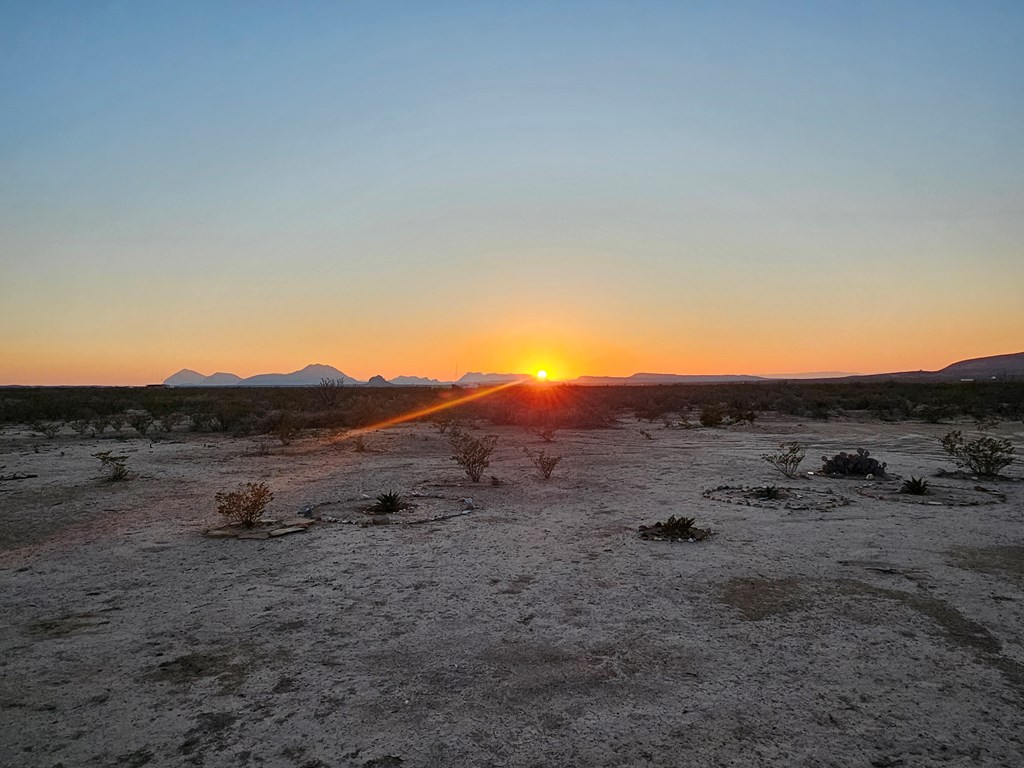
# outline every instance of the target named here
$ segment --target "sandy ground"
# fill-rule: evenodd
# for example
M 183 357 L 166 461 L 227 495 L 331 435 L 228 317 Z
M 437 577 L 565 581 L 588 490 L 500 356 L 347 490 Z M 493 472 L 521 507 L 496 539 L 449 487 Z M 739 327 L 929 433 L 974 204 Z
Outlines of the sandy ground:
M 365 454 L 312 435 L 259 456 L 252 440 L 181 432 L 160 439 L 39 438 L 16 428 L 0 434 L 0 476 L 22 471 L 39 477 L 0 483 L 0 766 L 282 766 L 342 768 L 384 766 L 1024 766 L 1024 483 L 987 483 L 1007 500 L 978 493 L 982 506 L 916 505 L 855 493 L 865 482 L 814 477 L 788 482 L 758 458 L 784 439 L 810 443 L 805 469 L 816 469 L 819 455 L 864 446 L 904 477 L 950 467 L 936 440 L 950 426 L 842 421 L 811 423 L 765 418 L 745 429 L 683 430 L 625 420 L 618 429 L 560 432 L 551 446 L 519 429 L 485 429 L 501 439 L 490 470 L 503 484 L 471 484 L 449 458 L 448 440 L 426 425 L 405 425 L 368 436 Z M 479 509 L 466 516 L 428 525 L 314 525 L 308 532 L 265 541 L 211 540 L 199 533 L 217 522 L 212 495 L 240 481 L 263 479 L 277 494 L 270 511 L 287 517 L 314 503 L 324 514 L 358 509 L 362 497 L 392 489 L 421 494 L 419 513 L 460 509 L 460 498 L 471 496 Z M 770 483 L 849 496 L 851 504 L 821 511 L 749 507 L 701 497 L 710 486 Z M 716 535 L 698 544 L 640 541 L 635 528 L 672 514 L 693 516 Z M 127 454 L 134 480 L 101 483 L 96 450 Z M 521 451 L 524 446 L 565 456 L 551 480 L 542 481 Z M 970 496 L 976 481 L 930 478 Z M 1002 426 L 1021 451 L 1024 428 Z

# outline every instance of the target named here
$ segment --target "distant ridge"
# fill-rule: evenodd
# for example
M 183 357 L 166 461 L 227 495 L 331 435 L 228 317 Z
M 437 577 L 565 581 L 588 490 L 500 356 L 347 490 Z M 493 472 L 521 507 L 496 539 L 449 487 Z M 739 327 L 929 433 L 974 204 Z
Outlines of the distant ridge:
M 903 380 L 942 381 L 1008 379 L 1024 379 L 1024 352 L 969 359 L 955 362 L 937 371 L 912 371 L 862 375 L 853 375 L 829 372 L 763 376 L 740 374 L 718 375 L 696 375 L 640 372 L 627 377 L 603 376 L 582 376 L 562 383 L 586 386 L 643 385 L 703 383 L 732 383 L 778 381 L 789 378 L 813 381 L 870 381 Z M 468 372 L 454 382 L 409 375 L 398 376 L 390 381 L 379 375 L 364 383 L 329 365 L 313 364 L 291 373 L 270 373 L 241 378 L 231 373 L 220 372 L 207 376 L 191 369 L 183 369 L 164 380 L 166 386 L 196 387 L 211 386 L 317 386 L 322 379 L 338 380 L 349 386 L 447 386 L 453 384 L 464 386 L 478 386 L 532 380 L 534 376 L 524 373 L 492 373 Z

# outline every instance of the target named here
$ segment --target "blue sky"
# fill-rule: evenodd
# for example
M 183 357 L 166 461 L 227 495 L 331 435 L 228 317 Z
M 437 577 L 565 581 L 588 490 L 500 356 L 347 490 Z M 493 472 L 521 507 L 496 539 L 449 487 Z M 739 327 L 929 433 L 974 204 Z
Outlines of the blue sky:
M 454 358 L 466 367 L 507 369 L 535 363 L 574 374 L 664 371 L 878 370 L 938 366 L 964 356 L 1016 351 L 1024 337 L 1024 213 L 1021 192 L 1024 145 L 1024 4 L 982 2 L 474 3 L 32 3 L 0 5 L 0 322 L 11 381 L 150 381 L 181 367 L 227 366 L 244 373 L 327 361 L 354 373 L 447 375 Z M 833 341 L 824 346 L 814 332 L 831 318 Z

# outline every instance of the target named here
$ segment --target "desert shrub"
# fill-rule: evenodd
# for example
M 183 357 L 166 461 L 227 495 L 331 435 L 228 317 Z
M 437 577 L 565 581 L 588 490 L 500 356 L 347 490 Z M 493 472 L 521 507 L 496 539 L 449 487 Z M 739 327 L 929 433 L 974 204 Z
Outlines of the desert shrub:
M 645 430 L 640 429 L 639 432 L 644 438 L 648 440 L 652 440 L 654 439 L 650 432 L 646 430 Z
M 688 537 L 695 523 L 695 518 L 670 516 L 664 523 L 657 523 L 656 526 L 660 527 L 662 534 L 667 536 L 683 538 Z
M 705 405 L 701 411 L 699 419 L 702 426 L 707 427 L 716 427 L 722 424 L 726 415 L 726 408 L 720 405 Z
M 954 460 L 957 466 L 981 476 L 996 476 L 1014 461 L 1015 449 L 1009 440 L 984 436 L 968 442 L 958 429 L 946 434 L 940 441 L 943 448 Z
M 941 404 L 926 404 L 917 409 L 917 413 L 921 419 L 929 423 L 940 423 L 949 419 L 957 415 L 957 409 L 953 406 Z
M 32 426 L 34 430 L 42 433 L 49 439 L 54 439 L 60 432 L 63 426 L 63 421 L 51 421 L 49 422 L 38 422 Z
M 119 433 L 122 429 L 125 423 L 125 415 L 118 413 L 109 415 L 108 421 L 109 425 L 114 431 Z
M 412 505 L 398 493 L 394 491 L 390 491 L 376 496 L 375 502 L 368 511 L 372 514 L 393 514 L 409 508 Z
M 89 429 L 90 425 L 89 421 L 85 419 L 76 419 L 68 423 L 70 427 L 77 435 L 83 435 Z
M 160 423 L 161 429 L 165 432 L 170 433 L 183 421 L 184 417 L 181 413 L 175 412 L 171 412 L 163 415 L 160 419 Z
M 268 504 L 273 500 L 274 496 L 267 485 L 263 482 L 255 483 L 240 484 L 235 491 L 225 492 L 218 492 L 215 496 L 218 514 L 225 516 L 230 522 L 252 528 L 260 520 Z
M 344 384 L 344 380 L 335 378 L 321 378 L 319 383 L 316 388 L 317 398 L 323 407 L 330 409 L 336 408 L 340 402 Z
M 544 442 L 548 443 L 553 442 L 557 431 L 556 427 L 550 426 L 539 426 L 532 431 Z
M 752 424 L 756 418 L 756 413 L 751 409 L 742 405 L 733 404 L 728 406 L 726 413 L 726 417 L 733 423 L 737 423 L 746 422 Z
M 787 477 L 794 478 L 799 474 L 799 466 L 806 456 L 806 447 L 798 441 L 781 443 L 777 453 L 762 454 L 761 458 Z
M 871 458 L 869 452 L 861 448 L 857 448 L 855 453 L 840 452 L 832 457 L 822 456 L 823 465 L 821 472 L 827 475 L 856 476 L 864 477 L 868 475 L 885 479 L 887 464 Z
M 109 424 L 109 418 L 105 416 L 96 416 L 91 419 L 90 424 L 94 436 L 101 436 Z
M 912 476 L 909 480 L 904 481 L 900 489 L 900 493 L 915 495 L 925 495 L 929 493 L 928 488 L 928 482 L 923 478 L 919 478 Z
M 477 439 L 461 431 L 456 430 L 452 432 L 450 439 L 452 448 L 454 452 L 452 458 L 462 467 L 473 482 L 479 482 L 484 469 L 490 465 L 489 459 L 497 444 L 497 438 L 494 434 Z
M 782 494 L 782 489 L 774 485 L 770 485 L 758 488 L 753 493 L 754 497 L 761 499 L 772 500 L 777 500 L 781 498 Z
M 365 437 L 361 434 L 355 437 L 352 442 L 353 446 L 353 450 L 356 452 L 366 452 L 367 448 L 364 438 Z
M 562 459 L 562 456 L 556 455 L 549 455 L 543 451 L 537 454 L 533 454 L 528 450 L 524 448 L 524 452 L 541 474 L 544 479 L 549 479 L 553 471 Z
M 154 422 L 154 417 L 146 411 L 133 411 L 128 414 L 126 421 L 140 436 L 144 436 L 150 427 Z
M 104 481 L 111 482 L 128 480 L 129 474 L 126 464 L 128 456 L 111 455 L 113 454 L 109 451 L 93 454 L 94 457 L 100 460 L 102 469 L 105 473 Z
M 999 425 L 1000 421 L 997 417 L 986 414 L 977 417 L 975 420 L 975 424 L 977 429 L 983 432 L 990 431 Z
M 298 434 L 300 426 L 298 418 L 292 413 L 288 411 L 275 411 L 268 415 L 269 426 L 268 431 L 279 439 L 282 445 L 289 445 Z

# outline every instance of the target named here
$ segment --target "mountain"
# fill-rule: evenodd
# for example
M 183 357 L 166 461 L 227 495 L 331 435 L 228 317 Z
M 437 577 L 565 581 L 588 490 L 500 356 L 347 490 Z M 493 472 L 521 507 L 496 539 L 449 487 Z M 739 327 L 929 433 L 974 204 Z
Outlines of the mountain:
M 455 383 L 461 385 L 490 384 L 498 384 L 516 381 L 525 381 L 534 378 L 529 374 L 468 372 L 461 377 Z
M 601 386 L 636 386 L 666 384 L 699 383 L 730 383 L 764 381 L 763 377 L 744 375 L 692 375 L 648 373 L 637 373 L 627 377 L 595 376 L 582 376 L 567 383 L 580 385 Z
M 449 382 L 442 382 L 436 379 L 414 376 L 403 375 L 392 379 L 391 383 L 398 386 L 436 386 L 447 385 Z
M 363 384 L 330 365 L 314 364 L 290 373 L 278 373 L 260 374 L 243 379 L 232 373 L 219 372 L 207 377 L 193 370 L 185 369 L 173 375 L 164 381 L 165 386 L 317 386 L 322 379 L 341 380 L 345 385 Z
M 962 378 L 1024 378 L 1024 352 L 964 360 L 954 363 L 940 370 L 937 374 Z
M 396 386 L 391 382 L 390 382 L 380 375 L 376 375 L 367 380 L 366 386 L 371 387 L 387 387 Z
M 168 377 L 163 383 L 167 386 L 200 386 L 204 384 L 206 377 L 202 374 L 190 369 L 183 369 Z
M 238 383 L 245 386 L 314 386 L 319 384 L 322 379 L 333 379 L 342 380 L 346 384 L 356 384 L 360 382 L 329 365 L 317 364 L 311 364 L 298 371 L 287 373 L 278 373 L 260 374 L 244 379 Z
M 200 386 L 234 386 L 239 384 L 242 380 L 240 377 L 232 373 L 218 372 L 205 378 Z

